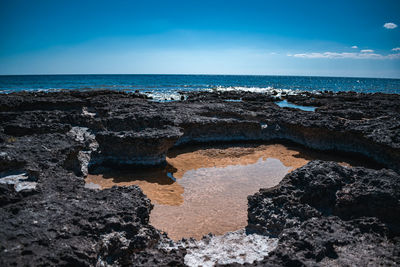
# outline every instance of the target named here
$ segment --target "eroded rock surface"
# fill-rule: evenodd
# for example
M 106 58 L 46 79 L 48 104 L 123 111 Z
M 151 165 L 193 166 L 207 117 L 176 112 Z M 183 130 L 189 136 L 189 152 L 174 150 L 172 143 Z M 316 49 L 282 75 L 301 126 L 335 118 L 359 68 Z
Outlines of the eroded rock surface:
M 400 244 L 399 233 L 400 219 L 396 214 L 400 214 L 400 175 L 390 170 L 373 170 L 362 168 L 352 168 L 344 167 L 332 162 L 313 161 L 287 175 L 276 188 L 266 189 L 261 189 L 259 193 L 249 197 L 248 231 L 279 237 L 278 245 L 271 255 L 255 265 L 263 266 L 265 264 L 311 266 L 315 265 L 338 266 L 355 265 L 359 266 L 374 265 L 395 265 L 400 263 Z
M 0 262 L 1 266 L 18 265 L 75 265 L 91 266 L 124 265 L 147 266 L 184 264 L 185 249 L 162 250 L 156 244 L 170 240 L 147 222 L 152 205 L 138 187 L 114 188 L 101 191 L 84 187 L 84 176 L 89 172 L 105 167 L 164 164 L 166 151 L 173 146 L 194 142 L 255 140 L 259 141 L 280 140 L 292 141 L 316 149 L 355 152 L 374 159 L 388 169 L 377 171 L 360 168 L 344 168 L 332 163 L 313 162 L 290 174 L 274 189 L 264 190 L 249 199 L 249 228 L 279 239 L 277 247 L 269 256 L 252 264 L 269 265 L 313 265 L 348 264 L 353 260 L 356 265 L 399 264 L 399 215 L 399 198 L 400 144 L 400 96 L 379 94 L 332 93 L 289 95 L 270 95 L 245 92 L 192 93 L 186 96 L 187 100 L 164 103 L 148 101 L 145 95 L 106 91 L 83 92 L 69 91 L 53 93 L 16 93 L 0 96 L 0 179 L 16 173 L 25 174 L 30 179 L 21 182 L 36 183 L 33 189 L 16 191 L 15 184 L 0 183 Z M 274 103 L 283 97 L 299 105 L 312 105 L 318 108 L 313 112 L 279 107 Z

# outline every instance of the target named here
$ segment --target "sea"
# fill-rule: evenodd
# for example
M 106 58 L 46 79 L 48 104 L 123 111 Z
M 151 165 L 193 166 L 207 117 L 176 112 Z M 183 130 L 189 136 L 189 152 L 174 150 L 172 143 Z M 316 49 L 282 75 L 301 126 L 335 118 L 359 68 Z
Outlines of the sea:
M 302 76 L 273 76 L 251 75 L 144 75 L 135 74 L 133 75 L 128 74 L 120 75 L 108 74 L 110 75 L 0 75 L 0 93 L 8 93 L 22 91 L 47 91 L 70 90 L 99 90 L 103 89 L 114 90 L 120 90 L 128 92 L 134 92 L 138 90 L 160 101 L 179 99 L 179 91 L 230 91 L 235 90 L 239 91 L 266 92 L 273 90 L 280 91 L 285 91 L 288 93 L 295 93 L 303 91 L 312 91 L 317 92 L 326 90 L 335 92 L 344 91 L 351 91 L 367 93 L 373 93 L 377 92 L 400 94 L 400 79 L 368 78 L 326 77 Z

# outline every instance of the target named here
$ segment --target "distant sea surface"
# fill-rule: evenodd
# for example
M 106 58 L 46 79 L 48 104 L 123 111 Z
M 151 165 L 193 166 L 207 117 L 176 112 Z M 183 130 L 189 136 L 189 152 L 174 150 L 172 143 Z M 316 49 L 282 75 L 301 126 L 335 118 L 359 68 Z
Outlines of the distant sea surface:
M 4 75 L 0 77 L 0 93 L 7 93 L 21 91 L 55 91 L 64 89 L 75 90 L 95 90 L 104 89 L 129 91 L 134 91 L 138 90 L 161 100 L 179 97 L 178 91 L 202 91 L 218 90 L 222 91 L 237 90 L 260 92 L 265 92 L 271 90 L 280 90 L 296 92 L 299 91 L 322 91 L 327 90 L 336 92 L 341 91 L 372 92 L 393 93 L 400 94 L 400 79 L 356 78 L 334 77 L 280 76 L 260 76 L 238 75 L 14 75 L 6 76 Z

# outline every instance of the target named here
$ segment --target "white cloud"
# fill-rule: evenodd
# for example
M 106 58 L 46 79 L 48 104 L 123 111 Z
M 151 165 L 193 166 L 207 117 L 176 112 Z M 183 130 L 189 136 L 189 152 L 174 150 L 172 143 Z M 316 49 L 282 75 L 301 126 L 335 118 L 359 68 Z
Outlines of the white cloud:
M 363 53 L 372 53 L 375 51 L 371 49 L 365 49 L 360 51 Z
M 387 29 L 392 29 L 397 28 L 397 25 L 395 23 L 389 22 L 390 23 L 386 23 L 382 26 Z
M 312 53 L 305 53 L 290 55 L 287 56 L 291 56 L 299 58 L 317 58 L 338 59 L 347 59 L 345 58 L 352 59 L 400 59 L 400 53 L 398 53 L 385 55 L 369 52 L 371 53 L 359 53 L 337 52 L 325 52 L 323 53 L 316 52 Z
M 359 47 L 355 45 L 350 48 L 356 49 Z
M 392 51 L 400 51 L 400 47 L 395 47 L 397 48 L 393 48 Z

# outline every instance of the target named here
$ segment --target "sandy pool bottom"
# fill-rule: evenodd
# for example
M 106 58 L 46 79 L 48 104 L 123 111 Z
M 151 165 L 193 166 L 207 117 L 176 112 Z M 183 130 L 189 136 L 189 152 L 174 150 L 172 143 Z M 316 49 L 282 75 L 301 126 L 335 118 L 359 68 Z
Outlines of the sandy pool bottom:
M 343 164 L 347 164 L 343 159 L 324 153 L 309 151 L 299 147 L 287 146 L 279 144 L 269 145 L 225 145 L 210 147 L 192 147 L 172 150 L 167 157 L 168 164 L 165 168 L 141 169 L 126 171 L 116 171 L 95 175 L 87 175 L 86 184 L 91 187 L 98 186 L 102 189 L 118 186 L 138 185 L 154 204 L 150 217 L 150 223 L 155 227 L 168 233 L 169 237 L 175 240 L 192 237 L 198 239 L 209 233 L 220 235 L 243 228 L 247 225 L 247 196 L 256 193 L 261 188 L 275 187 L 287 173 L 306 164 L 310 160 L 317 159 L 338 161 Z

